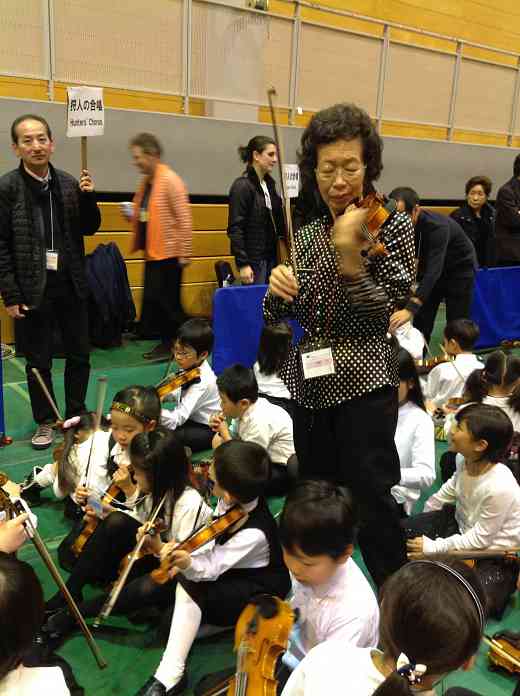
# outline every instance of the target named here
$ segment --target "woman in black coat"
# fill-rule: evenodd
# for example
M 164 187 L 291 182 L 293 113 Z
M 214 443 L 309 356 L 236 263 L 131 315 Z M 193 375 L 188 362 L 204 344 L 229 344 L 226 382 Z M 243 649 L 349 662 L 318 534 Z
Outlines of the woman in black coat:
M 466 197 L 466 203 L 451 213 L 451 217 L 456 220 L 473 243 L 475 248 L 479 267 L 486 267 L 494 265 L 495 259 L 495 210 L 488 201 L 492 186 L 491 180 L 485 176 L 475 176 L 468 180 L 465 187 Z
M 231 252 L 234 256 L 242 284 L 264 284 L 268 281 L 271 270 L 276 264 L 277 240 L 285 236 L 285 225 L 281 199 L 276 190 L 275 182 L 270 174 L 278 161 L 276 146 L 272 138 L 264 136 L 255 136 L 249 142 L 247 146 L 238 148 L 239 156 L 246 165 L 246 171 L 232 183 L 229 195 L 229 213 L 228 232 L 231 242 Z

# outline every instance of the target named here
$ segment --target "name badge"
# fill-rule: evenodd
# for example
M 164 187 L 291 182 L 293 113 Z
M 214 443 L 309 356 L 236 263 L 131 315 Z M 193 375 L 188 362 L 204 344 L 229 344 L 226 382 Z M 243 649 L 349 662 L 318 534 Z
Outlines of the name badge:
M 139 217 L 139 221 L 142 223 L 147 223 L 148 221 L 148 210 L 144 208 L 143 208 L 141 209 L 140 210 Z
M 332 348 L 329 346 L 313 350 L 302 351 L 301 356 L 304 378 L 309 379 L 331 374 L 335 374 L 335 369 Z
M 58 252 L 53 250 L 46 250 L 46 269 L 52 271 L 58 271 Z

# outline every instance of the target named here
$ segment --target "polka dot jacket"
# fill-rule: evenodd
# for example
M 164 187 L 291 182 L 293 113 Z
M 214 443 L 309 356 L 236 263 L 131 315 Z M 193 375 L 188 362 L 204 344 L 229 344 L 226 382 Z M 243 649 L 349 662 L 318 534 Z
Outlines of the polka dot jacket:
M 332 346 L 336 374 L 304 379 L 299 347 L 293 347 L 280 375 L 296 402 L 311 409 L 321 409 L 330 407 L 388 385 L 398 386 L 397 356 L 387 337 L 389 319 L 397 301 L 408 296 L 415 274 L 413 225 L 406 213 L 394 213 L 381 232 L 380 238 L 389 252 L 388 256 L 371 257 L 366 263 L 366 270 L 354 280 L 348 280 L 339 274 L 334 247 L 331 242 L 332 225 L 329 215 L 317 219 L 298 230 L 295 241 L 300 291 L 292 305 L 267 292 L 263 302 L 264 318 L 268 324 L 287 318 L 297 319 L 305 332 L 299 346 L 312 342 L 317 348 L 320 340 Z

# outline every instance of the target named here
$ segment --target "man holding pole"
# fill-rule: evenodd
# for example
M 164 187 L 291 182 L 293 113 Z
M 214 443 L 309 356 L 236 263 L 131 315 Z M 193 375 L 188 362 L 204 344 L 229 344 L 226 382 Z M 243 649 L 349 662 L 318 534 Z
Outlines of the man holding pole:
M 31 441 L 34 449 L 44 449 L 52 445 L 54 413 L 31 369 L 38 369 L 49 392 L 55 401 L 51 376 L 53 319 L 57 319 L 62 335 L 66 358 L 65 369 L 65 397 L 67 418 L 85 410 L 85 399 L 90 372 L 87 303 L 88 291 L 85 272 L 83 235 L 93 234 L 98 230 L 101 219 L 94 192 L 94 183 L 87 169 L 82 170 L 79 182 L 66 172 L 56 169 L 48 162 L 55 149 L 50 128 L 44 117 L 27 114 L 16 119 L 11 126 L 12 148 L 21 161 L 19 167 L 0 178 L 0 292 L 9 316 L 18 321 L 24 344 L 27 379 L 33 415 L 37 428 Z

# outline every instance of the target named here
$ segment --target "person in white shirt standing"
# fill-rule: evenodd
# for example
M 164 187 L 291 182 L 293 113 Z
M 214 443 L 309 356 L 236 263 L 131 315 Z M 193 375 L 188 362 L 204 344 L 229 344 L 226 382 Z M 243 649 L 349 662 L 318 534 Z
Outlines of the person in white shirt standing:
M 401 468 L 401 479 L 398 485 L 392 487 L 392 494 L 400 506 L 404 515 L 410 514 L 422 491 L 431 486 L 435 479 L 435 446 L 433 421 L 426 411 L 421 387 L 414 360 L 407 350 L 400 348 L 398 354 L 399 376 L 399 407 L 395 441 L 399 456 Z
M 429 374 L 425 394 L 428 404 L 432 411 L 445 405 L 450 398 L 462 396 L 465 382 L 468 376 L 476 369 L 481 369 L 483 365 L 473 352 L 474 347 L 480 333 L 478 325 L 470 319 L 458 319 L 450 322 L 445 326 L 444 334 L 443 349 L 447 355 L 453 357 L 454 360 L 442 363 L 433 368 Z
M 173 352 L 176 361 L 181 371 L 186 372 L 199 367 L 199 376 L 180 388 L 172 396 L 177 403 L 173 411 L 163 408 L 161 414 L 161 422 L 164 427 L 175 431 L 182 444 L 197 452 L 211 448 L 213 433 L 208 424 L 211 416 L 219 409 L 220 401 L 215 375 L 207 361 L 213 347 L 214 337 L 210 323 L 204 318 L 195 318 L 187 321 L 180 327 L 175 340 Z
M 285 562 L 291 573 L 292 587 L 290 602 L 298 617 L 290 635 L 287 651 L 282 658 L 285 680 L 310 649 L 323 642 L 332 639 L 340 641 L 346 646 L 375 647 L 378 642 L 379 611 L 376 597 L 368 581 L 352 558 L 357 523 L 352 499 L 348 490 L 325 481 L 307 480 L 298 483 L 288 496 L 280 520 L 280 536 Z M 277 677 L 280 683 L 280 669 Z
M 222 409 L 222 413 L 214 415 L 209 423 L 215 433 L 212 443 L 214 450 L 224 442 L 231 440 L 234 436 L 242 441 L 253 442 L 265 448 L 272 463 L 272 478 L 266 494 L 270 496 L 275 495 L 285 495 L 291 482 L 296 476 L 296 466 L 292 419 L 284 409 L 271 403 L 266 399 L 258 397 L 258 386 L 253 370 L 236 363 L 222 372 L 217 379 Z M 235 420 L 230 431 L 226 418 Z
M 457 471 L 425 504 L 424 513 L 407 519 L 404 524 L 408 540 L 408 551 L 412 553 L 448 553 L 452 551 L 465 551 L 471 558 L 471 552 L 489 549 L 506 549 L 520 546 L 520 488 L 509 468 L 500 462 L 509 448 L 513 435 L 513 428 L 509 417 L 498 407 L 481 404 L 470 404 L 456 414 L 454 428 L 452 432 L 452 448 L 464 458 L 457 463 Z M 518 565 L 508 563 L 504 560 L 496 579 L 485 583 L 489 613 L 500 618 L 510 595 L 515 590 L 518 573 Z M 498 604 L 492 590 L 497 583 L 504 587 L 504 602 Z M 489 561 L 478 561 L 478 567 L 481 571 L 488 565 Z

